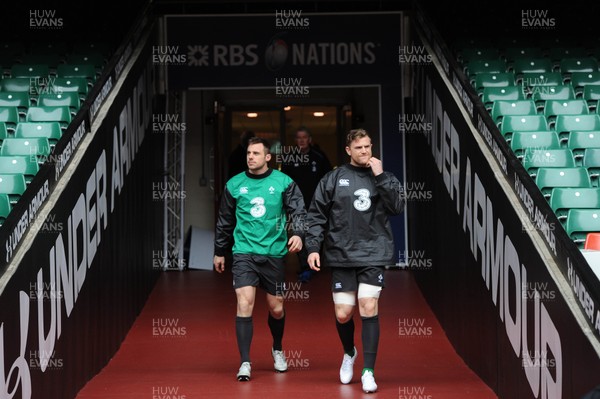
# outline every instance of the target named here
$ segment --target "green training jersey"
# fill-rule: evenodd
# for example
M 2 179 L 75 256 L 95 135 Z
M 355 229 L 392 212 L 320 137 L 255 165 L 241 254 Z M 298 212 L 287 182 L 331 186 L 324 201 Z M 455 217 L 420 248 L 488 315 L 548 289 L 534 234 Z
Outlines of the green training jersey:
M 245 172 L 240 173 L 231 178 L 226 185 L 227 192 L 235 201 L 235 212 L 236 224 L 233 234 L 234 244 L 232 250 L 233 254 L 256 254 L 277 257 L 282 257 L 287 254 L 286 203 L 286 192 L 290 189 L 290 185 L 295 185 L 290 177 L 277 170 L 270 169 L 264 175 L 255 175 Z

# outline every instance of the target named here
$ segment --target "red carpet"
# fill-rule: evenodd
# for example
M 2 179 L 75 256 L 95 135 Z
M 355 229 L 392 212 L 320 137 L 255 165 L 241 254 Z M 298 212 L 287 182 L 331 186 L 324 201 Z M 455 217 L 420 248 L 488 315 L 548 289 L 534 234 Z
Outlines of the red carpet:
M 307 284 L 295 283 L 295 272 L 290 270 L 287 281 L 291 287 L 285 307 L 287 314 L 283 344 L 289 365 L 288 372 L 281 374 L 274 372 L 270 351 L 271 339 L 267 324 L 267 313 L 264 292 L 259 290 L 254 312 L 254 337 L 251 350 L 252 364 L 252 381 L 238 383 L 235 378 L 239 364 L 234 325 L 236 304 L 230 272 L 221 275 L 211 271 L 190 270 L 182 272 L 165 272 L 160 277 L 142 312 L 111 362 L 81 390 L 77 399 L 116 398 L 138 399 L 255 398 L 283 399 L 304 398 L 326 398 L 461 399 L 486 399 L 497 397 L 457 356 L 408 271 L 387 270 L 386 285 L 380 300 L 381 335 L 375 374 L 379 389 L 375 394 L 364 394 L 361 389 L 362 349 L 360 342 L 361 319 L 355 314 L 356 331 L 355 338 L 359 354 L 352 383 L 346 386 L 339 383 L 338 371 L 343 354 L 335 328 L 328 270 L 322 271 Z

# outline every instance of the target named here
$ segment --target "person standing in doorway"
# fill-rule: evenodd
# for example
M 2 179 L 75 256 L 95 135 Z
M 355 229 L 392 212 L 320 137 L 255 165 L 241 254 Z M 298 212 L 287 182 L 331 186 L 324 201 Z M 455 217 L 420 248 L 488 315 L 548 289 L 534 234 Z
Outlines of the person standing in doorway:
M 295 151 L 288 151 L 281 165 L 281 171 L 291 177 L 299 187 L 303 197 L 306 208 L 310 206 L 314 192 L 319 182 L 324 175 L 332 169 L 331 165 L 327 157 L 321 152 L 316 150 L 312 144 L 312 138 L 310 130 L 305 126 L 301 126 L 296 130 L 295 137 L 296 147 Z M 306 248 L 298 252 L 299 268 L 299 281 L 304 282 L 308 282 L 315 272 L 309 268 L 307 259 L 308 255 Z

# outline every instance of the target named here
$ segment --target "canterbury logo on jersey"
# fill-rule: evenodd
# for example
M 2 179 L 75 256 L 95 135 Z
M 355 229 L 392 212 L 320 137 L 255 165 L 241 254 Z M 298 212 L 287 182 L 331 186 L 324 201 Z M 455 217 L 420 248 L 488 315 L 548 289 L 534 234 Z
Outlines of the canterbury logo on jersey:
M 242 187 L 239 189 L 239 193 L 242 194 L 247 194 L 248 192 L 248 187 Z
M 339 179 L 339 184 L 340 188 L 342 186 L 348 186 L 350 185 L 349 180 L 350 179 Z

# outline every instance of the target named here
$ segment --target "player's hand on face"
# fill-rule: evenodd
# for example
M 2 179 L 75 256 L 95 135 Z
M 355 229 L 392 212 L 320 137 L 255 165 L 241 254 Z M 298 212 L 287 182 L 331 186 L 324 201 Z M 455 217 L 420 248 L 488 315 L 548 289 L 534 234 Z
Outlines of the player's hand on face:
M 371 167 L 372 171 L 375 176 L 377 176 L 383 173 L 383 168 L 381 160 L 378 159 L 374 157 L 371 157 L 368 162 L 368 166 Z
M 225 267 L 225 257 L 223 256 L 216 256 L 215 254 L 213 261 L 214 266 L 216 271 L 220 273 L 221 273 L 224 271 Z
M 299 252 L 302 248 L 302 239 L 298 236 L 292 236 L 288 241 L 288 250 L 290 253 L 294 253 Z
M 307 261 L 308 264 L 311 269 L 316 271 L 320 271 L 320 256 L 318 252 L 314 252 L 309 254 Z

